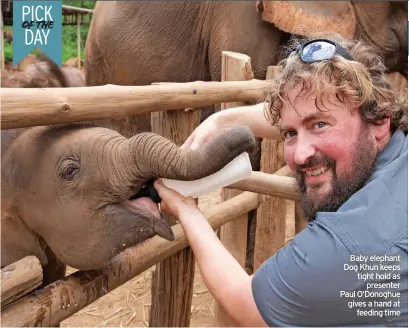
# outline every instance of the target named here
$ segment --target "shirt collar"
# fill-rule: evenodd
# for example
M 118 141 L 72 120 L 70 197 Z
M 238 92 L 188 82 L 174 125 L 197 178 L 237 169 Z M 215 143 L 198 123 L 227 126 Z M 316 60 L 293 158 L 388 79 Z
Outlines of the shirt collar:
M 403 153 L 408 152 L 407 141 L 407 137 L 402 130 L 397 130 L 392 136 L 390 140 L 387 144 L 377 155 L 375 161 L 376 166 L 376 170 L 381 169 L 393 161 L 397 158 Z

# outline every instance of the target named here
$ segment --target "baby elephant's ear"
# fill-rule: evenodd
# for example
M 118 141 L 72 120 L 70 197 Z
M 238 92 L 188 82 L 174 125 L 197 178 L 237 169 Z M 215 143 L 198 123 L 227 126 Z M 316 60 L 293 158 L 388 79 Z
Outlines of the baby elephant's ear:
M 27 256 L 32 255 L 36 256 L 39 260 L 42 266 L 44 266 L 49 262 L 42 246 L 38 235 L 31 231 L 18 215 L 7 209 L 2 209 L 1 228 L 1 267 L 4 267 L 13 263 Z

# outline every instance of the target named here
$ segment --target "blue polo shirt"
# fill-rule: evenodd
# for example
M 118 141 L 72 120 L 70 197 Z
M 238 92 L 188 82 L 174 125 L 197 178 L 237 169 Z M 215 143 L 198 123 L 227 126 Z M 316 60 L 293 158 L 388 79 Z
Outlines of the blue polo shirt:
M 394 133 L 390 141 L 377 156 L 375 171 L 364 187 L 356 193 L 335 212 L 319 212 L 314 220 L 288 244 L 265 262 L 253 276 L 252 289 L 256 304 L 265 322 L 270 326 L 408 326 L 408 305 L 407 301 L 408 275 L 408 151 L 407 136 L 400 130 Z

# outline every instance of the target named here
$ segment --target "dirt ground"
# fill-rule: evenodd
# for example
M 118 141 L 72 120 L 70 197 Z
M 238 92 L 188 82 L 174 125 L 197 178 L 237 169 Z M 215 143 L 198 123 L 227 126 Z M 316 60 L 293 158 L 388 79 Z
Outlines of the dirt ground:
M 151 301 L 151 278 L 154 267 L 151 268 L 98 300 L 61 323 L 61 327 L 107 326 L 111 327 L 132 326 L 148 326 L 150 305 Z M 209 327 L 213 326 L 215 300 L 207 289 L 196 264 L 193 297 L 191 311 L 191 327 Z M 219 190 L 199 198 L 199 207 L 202 209 L 221 201 Z M 66 274 L 71 274 L 74 270 L 70 267 Z

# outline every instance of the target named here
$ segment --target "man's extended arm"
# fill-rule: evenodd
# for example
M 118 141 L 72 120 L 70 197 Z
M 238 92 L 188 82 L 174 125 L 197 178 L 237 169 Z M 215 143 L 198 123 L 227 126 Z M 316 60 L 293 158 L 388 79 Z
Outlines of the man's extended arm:
M 264 111 L 265 109 L 266 103 L 264 102 L 255 105 L 232 108 L 218 112 L 215 116 L 216 120 L 218 121 L 220 126 L 227 127 L 242 125 L 246 125 L 249 126 L 255 136 L 257 137 L 276 140 L 281 138 L 280 133 L 277 127 L 271 125 L 271 123 L 266 119 Z
M 235 321 L 239 326 L 266 326 L 255 304 L 251 286 L 252 279 L 229 252 L 225 248 L 217 237 L 217 236 L 204 217 L 194 204 L 182 204 L 179 202 L 185 202 L 177 193 L 163 186 L 163 184 L 156 181 L 155 186 L 162 197 L 167 199 L 172 198 L 172 204 L 165 209 L 172 211 L 177 211 L 177 215 L 187 237 L 190 246 L 194 253 L 202 275 L 206 285 L 216 300 Z
M 256 137 L 277 140 L 281 139 L 280 133 L 278 128 L 274 126 L 266 119 L 264 111 L 266 104 L 264 102 L 259 104 L 232 108 L 218 112 L 210 116 L 201 124 L 194 131 L 185 142 L 182 147 L 186 149 L 196 149 L 198 148 L 216 136 L 222 129 L 242 125 L 248 126 Z
M 181 215 L 179 219 L 183 227 L 189 241 L 190 246 L 195 254 L 201 273 L 206 285 L 218 303 L 222 305 L 226 312 L 241 326 L 266 326 L 257 308 L 252 294 L 251 283 L 252 277 L 248 275 L 236 260 L 225 248 L 221 243 L 217 236 L 201 213 L 198 211 L 195 213 Z M 215 267 L 214 263 L 221 264 Z

